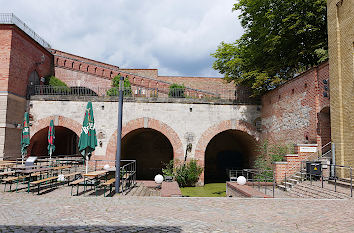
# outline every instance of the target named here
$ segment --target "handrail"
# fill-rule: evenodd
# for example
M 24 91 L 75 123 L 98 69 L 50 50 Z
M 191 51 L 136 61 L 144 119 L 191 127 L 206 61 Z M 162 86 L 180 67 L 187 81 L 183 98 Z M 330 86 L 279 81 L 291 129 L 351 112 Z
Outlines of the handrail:
M 17 17 L 12 13 L 0 13 L 0 24 L 14 24 L 34 40 L 42 46 L 47 50 L 50 51 L 51 45 L 47 42 L 36 33 Z
M 119 192 L 123 193 L 132 189 L 136 184 L 136 160 L 121 160 L 121 163 L 126 163 L 122 166 L 121 164 L 120 171 L 121 172 L 120 179 L 120 183 Z M 95 171 L 97 168 L 97 162 L 106 162 L 115 164 L 115 160 L 92 160 L 95 161 Z M 127 177 L 126 175 L 127 173 Z
M 353 197 L 353 186 L 352 167 L 348 166 L 332 164 L 326 165 L 330 167 L 329 169 L 332 170 L 333 167 L 334 173 L 331 177 L 329 174 L 328 179 L 329 181 L 330 179 L 334 180 L 334 191 L 337 192 L 337 180 L 341 180 L 341 178 L 338 178 L 336 174 L 336 168 L 341 168 L 348 169 L 349 171 L 350 189 L 350 196 Z M 309 174 L 306 170 L 305 174 L 306 176 L 309 175 L 311 184 L 312 186 L 312 176 L 316 176 L 311 173 L 311 170 Z M 321 187 L 324 188 L 324 186 L 323 182 L 325 177 L 323 175 L 323 171 L 321 171 Z M 302 171 L 301 173 L 303 174 Z
M 247 182 L 252 182 L 252 185 L 253 189 L 256 183 L 260 192 L 261 190 L 262 182 L 272 182 L 272 195 L 274 199 L 275 193 L 275 187 L 276 183 L 275 182 L 274 171 L 272 170 L 263 170 L 261 171 L 257 169 L 248 169 L 236 170 L 230 169 L 229 171 L 229 175 L 230 181 L 233 181 L 232 178 L 236 176 L 233 176 L 234 173 L 238 178 L 238 174 L 240 174 L 245 177 Z M 267 186 L 263 184 L 264 188 L 264 193 L 267 194 Z M 267 175 L 266 171 L 267 172 L 272 172 L 272 176 Z

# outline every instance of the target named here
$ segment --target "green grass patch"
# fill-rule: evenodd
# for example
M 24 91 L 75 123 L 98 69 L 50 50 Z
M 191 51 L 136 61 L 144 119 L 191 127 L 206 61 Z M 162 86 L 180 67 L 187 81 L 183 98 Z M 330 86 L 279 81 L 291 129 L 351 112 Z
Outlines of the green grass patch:
M 226 183 L 209 183 L 211 184 L 206 184 L 202 187 L 186 187 L 180 188 L 183 196 L 194 197 L 225 197 L 226 195 Z

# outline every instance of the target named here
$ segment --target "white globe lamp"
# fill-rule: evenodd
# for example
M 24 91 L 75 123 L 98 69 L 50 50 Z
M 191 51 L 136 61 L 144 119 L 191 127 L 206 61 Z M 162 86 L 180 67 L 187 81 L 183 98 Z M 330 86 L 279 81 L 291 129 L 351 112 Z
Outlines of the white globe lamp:
M 237 179 L 237 183 L 240 185 L 245 185 L 246 183 L 246 178 L 243 176 L 239 176 Z
M 159 174 L 157 175 L 156 175 L 154 179 L 155 183 L 160 184 L 162 183 L 164 178 L 163 177 L 163 176 Z
M 104 170 L 106 170 L 110 169 L 110 165 L 109 164 L 105 164 L 107 165 L 104 165 L 103 169 L 104 167 Z

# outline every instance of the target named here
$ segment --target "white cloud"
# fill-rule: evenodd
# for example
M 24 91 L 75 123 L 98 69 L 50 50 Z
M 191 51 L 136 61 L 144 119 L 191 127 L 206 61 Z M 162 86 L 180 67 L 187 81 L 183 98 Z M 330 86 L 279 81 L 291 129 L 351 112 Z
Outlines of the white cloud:
M 221 76 L 211 68 L 213 60 L 209 53 L 214 52 L 221 41 L 231 42 L 240 37 L 243 31 L 238 21 L 236 13 L 231 11 L 235 0 L 223 0 L 219 1 L 211 0 L 163 0 L 127 0 L 105 1 L 83 0 L 71 1 L 67 0 L 55 1 L 35 0 L 29 1 L 24 0 L 12 1 L 0 0 L 3 12 L 12 12 L 50 43 L 53 48 L 109 63 L 125 68 L 158 68 L 160 75 Z

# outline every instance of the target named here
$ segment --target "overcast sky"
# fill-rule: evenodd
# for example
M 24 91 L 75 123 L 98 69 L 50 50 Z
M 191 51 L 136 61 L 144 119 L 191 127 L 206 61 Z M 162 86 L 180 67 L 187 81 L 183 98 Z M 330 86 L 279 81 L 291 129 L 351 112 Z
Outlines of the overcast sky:
M 209 54 L 214 52 L 221 41 L 232 42 L 239 38 L 243 33 L 237 17 L 237 12 L 231 12 L 235 0 L 107 0 L 103 1 L 93 0 L 62 0 L 58 1 L 40 0 L 0 0 L 1 11 L 5 13 L 13 13 L 23 21 L 56 49 L 93 59 L 116 65 L 122 68 L 158 68 L 161 75 L 206 76 L 212 77 L 222 76 L 211 68 L 214 59 Z

